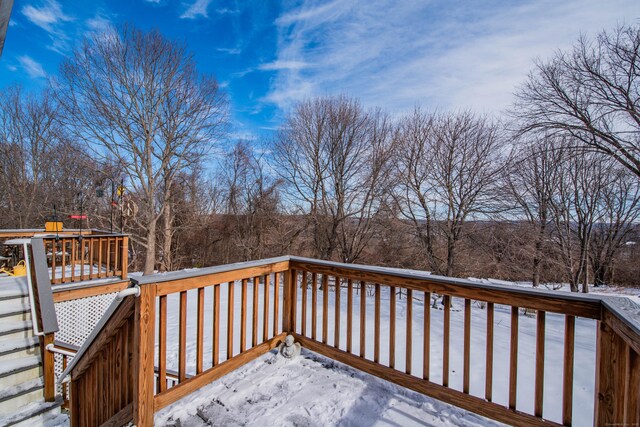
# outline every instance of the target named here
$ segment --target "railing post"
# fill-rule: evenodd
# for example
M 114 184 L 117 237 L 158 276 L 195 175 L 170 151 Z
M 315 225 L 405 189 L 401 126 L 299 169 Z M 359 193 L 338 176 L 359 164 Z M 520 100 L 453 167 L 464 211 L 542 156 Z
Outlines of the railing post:
M 121 264 L 122 280 L 127 279 L 128 273 L 128 236 L 124 236 L 122 241 L 121 254 Z
M 134 368 L 132 373 L 133 387 L 133 408 L 134 424 L 139 427 L 152 426 L 154 421 L 154 359 L 155 337 L 155 310 L 156 288 L 155 284 L 140 285 L 140 295 L 135 301 L 134 342 Z
M 600 320 L 597 332 L 596 365 L 596 384 L 594 425 L 599 426 L 622 424 L 624 415 L 624 400 L 627 365 L 627 346 L 623 339 L 614 332 L 610 326 Z
M 54 343 L 54 333 L 47 333 L 41 339 L 41 343 L 43 366 L 44 392 L 44 397 L 46 401 L 55 401 L 55 391 L 54 356 L 53 352 L 47 350 L 47 345 Z
M 293 269 L 290 269 L 283 273 L 283 317 L 282 322 L 283 328 L 283 332 L 289 333 L 293 332 L 292 328 L 293 322 L 292 316 L 294 304 L 293 297 L 293 286 L 295 286 L 293 278 L 297 272 Z

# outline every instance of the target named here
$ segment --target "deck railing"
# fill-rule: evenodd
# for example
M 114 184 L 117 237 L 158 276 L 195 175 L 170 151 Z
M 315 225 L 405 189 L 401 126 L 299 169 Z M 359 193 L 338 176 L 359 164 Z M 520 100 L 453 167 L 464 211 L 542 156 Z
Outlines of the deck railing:
M 607 298 L 495 285 L 382 268 L 350 265 L 293 257 L 286 257 L 185 272 L 143 277 L 136 282 L 141 296 L 128 297 L 111 311 L 71 365 L 72 425 L 92 425 L 115 420 L 122 422 L 133 420 L 137 426 L 152 425 L 155 412 L 272 349 L 290 332 L 308 349 L 395 383 L 484 416 L 515 425 L 575 425 L 587 406 L 593 405 L 593 425 L 640 423 L 640 335 L 639 308 L 624 298 Z M 549 379 L 545 373 L 554 357 L 560 357 L 560 415 L 550 417 Z M 524 366 L 519 349 L 527 343 L 519 324 L 535 321 L 523 314 L 522 309 L 536 312 L 531 366 Z M 577 369 L 595 380 L 590 396 L 575 387 Z M 522 370 L 533 371 L 531 403 L 524 400 Z M 594 349 L 593 363 L 585 368 L 576 364 L 577 357 L 582 361 L 584 340 Z M 559 356 L 548 354 L 554 348 L 546 335 L 563 338 Z M 505 390 L 501 392 L 495 381 L 503 370 L 507 378 Z M 453 315 L 461 317 L 461 329 L 452 330 Z M 478 343 L 478 333 L 483 343 L 481 359 L 472 343 Z M 104 393 L 104 406 L 95 404 L 96 393 Z M 508 356 L 504 364 L 497 354 L 505 352 Z M 124 392 L 124 383 L 132 384 L 132 390 Z M 507 326 L 496 319 L 508 319 Z
M 66 230 L 56 233 L 46 232 L 41 229 L 18 229 L 14 230 L 0 230 L 0 241 L 4 241 L 19 238 L 39 238 L 44 242 L 47 264 L 50 269 L 50 277 L 52 285 L 71 283 L 103 278 L 116 277 L 126 280 L 128 276 L 128 235 L 110 233 L 99 230 Z
M 128 270 L 128 236 L 115 234 L 49 237 L 43 239 L 51 271 L 51 284 L 71 283 L 95 279 L 111 277 L 119 277 L 127 280 Z

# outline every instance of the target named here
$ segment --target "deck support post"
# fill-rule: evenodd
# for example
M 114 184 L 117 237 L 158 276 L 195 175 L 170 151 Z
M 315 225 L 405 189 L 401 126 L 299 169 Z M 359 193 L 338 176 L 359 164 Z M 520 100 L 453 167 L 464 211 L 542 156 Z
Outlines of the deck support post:
M 155 284 L 140 285 L 140 296 L 135 300 L 134 335 L 133 410 L 134 424 L 139 427 L 148 427 L 153 426 L 154 420 L 154 370 L 155 326 L 155 310 L 156 288 Z

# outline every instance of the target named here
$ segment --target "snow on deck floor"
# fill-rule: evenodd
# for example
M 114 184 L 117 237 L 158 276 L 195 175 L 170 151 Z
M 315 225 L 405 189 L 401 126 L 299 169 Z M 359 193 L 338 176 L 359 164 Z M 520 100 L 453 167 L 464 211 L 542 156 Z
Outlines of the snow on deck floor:
M 209 425 L 232 426 L 254 425 L 267 426 L 333 426 L 337 425 L 358 426 L 497 426 L 501 424 L 393 384 L 317 354 L 303 349 L 301 356 L 292 360 L 287 360 L 273 352 L 268 353 L 155 414 L 155 425 L 178 425 L 183 427 Z

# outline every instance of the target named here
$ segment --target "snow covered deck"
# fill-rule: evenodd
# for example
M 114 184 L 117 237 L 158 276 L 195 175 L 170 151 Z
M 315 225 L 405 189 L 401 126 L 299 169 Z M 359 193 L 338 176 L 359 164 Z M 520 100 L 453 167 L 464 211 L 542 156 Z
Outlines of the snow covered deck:
M 307 350 L 303 350 L 299 357 L 289 360 L 277 355 L 276 351 L 272 351 L 171 405 L 156 414 L 155 425 L 190 427 L 208 425 L 238 426 L 249 425 L 292 426 L 334 426 L 338 425 L 357 426 L 497 426 L 502 424 L 398 386 Z
M 218 423 L 293 425 L 342 424 L 490 425 L 496 423 L 481 417 L 517 425 L 602 425 L 619 422 L 640 423 L 640 308 L 628 299 L 529 289 L 516 286 L 434 276 L 420 272 L 351 265 L 294 257 L 281 257 L 258 261 L 135 278 L 126 298 L 115 301 L 62 375 L 70 375 L 72 425 L 134 422 L 141 427 L 155 424 Z M 306 357 L 295 361 L 273 360 L 271 350 L 290 334 L 308 350 Z

